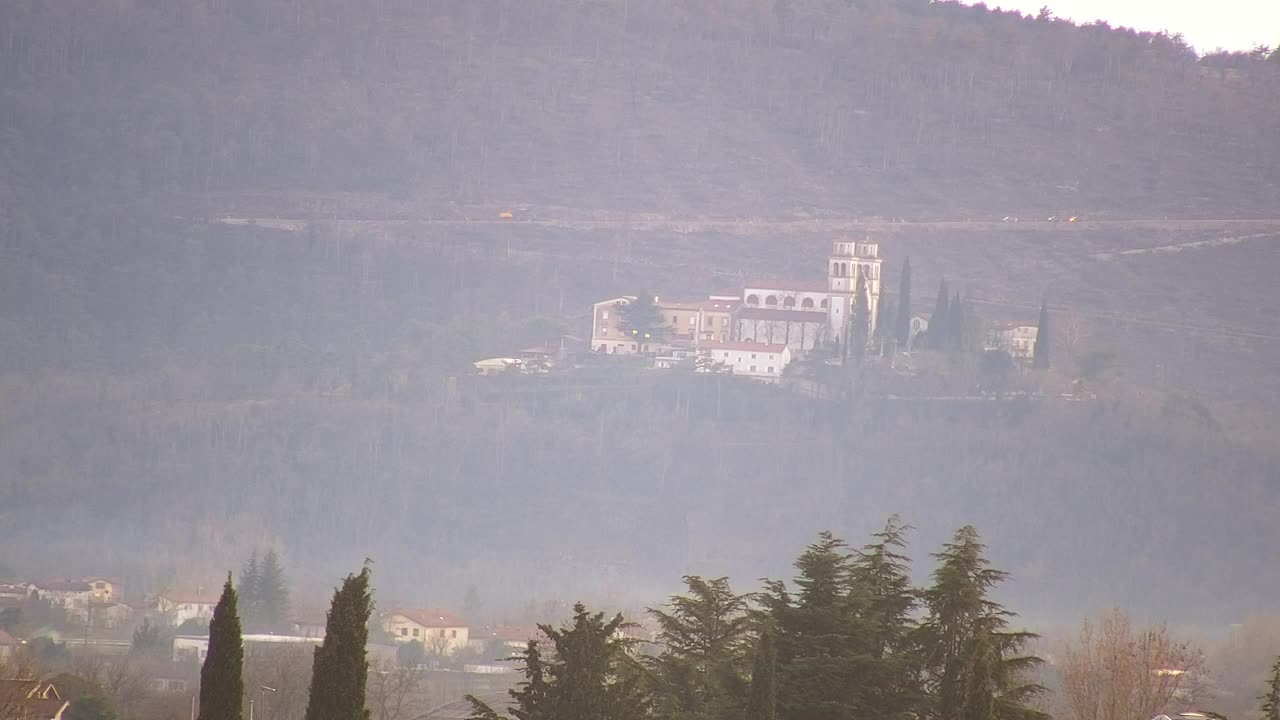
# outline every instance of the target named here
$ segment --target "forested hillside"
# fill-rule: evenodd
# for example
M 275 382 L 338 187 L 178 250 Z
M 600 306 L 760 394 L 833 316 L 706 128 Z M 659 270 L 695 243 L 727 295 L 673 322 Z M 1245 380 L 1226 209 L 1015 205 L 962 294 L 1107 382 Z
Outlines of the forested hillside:
M 477 237 L 448 251 L 411 238 L 375 246 L 323 231 L 296 233 L 173 223 L 152 231 L 125 225 L 119 238 L 25 247 L 4 256 L 3 407 L 0 424 L 0 520 L 6 539 L 0 561 L 17 568 L 94 572 L 103 562 L 145 587 L 206 582 L 257 546 L 279 542 L 303 583 L 323 587 L 335 573 L 368 555 L 378 559 L 385 597 L 454 603 L 469 584 L 510 604 L 571 592 L 617 602 L 648 602 L 681 573 L 779 573 L 818 527 L 865 535 L 894 511 L 910 517 L 923 547 L 934 546 L 961 523 L 976 523 L 1018 581 L 1009 587 L 1033 617 L 1059 617 L 1114 601 L 1177 619 L 1216 622 L 1260 606 L 1280 587 L 1280 576 L 1263 559 L 1276 544 L 1274 459 L 1239 446 L 1194 409 L 1113 383 L 1099 402 L 962 403 L 865 400 L 851 407 L 829 405 L 743 381 L 677 375 L 655 377 L 609 366 L 560 379 L 467 378 L 469 361 L 545 338 L 564 326 L 554 318 L 561 293 L 571 309 L 601 290 L 564 279 L 564 265 L 473 254 Z
M 167 3 L 15 0 L 0 7 L 0 105 L 0 206 L 21 218 L 31 200 L 73 199 L 92 191 L 97 201 L 179 193 L 272 193 L 285 208 L 309 193 L 386 192 L 430 209 L 495 202 L 654 212 L 783 213 L 820 208 L 879 215 L 1192 214 L 1273 213 L 1280 195 L 1280 57 L 1257 54 L 1198 58 L 1180 39 L 921 0 L 719 0 L 712 2 L 605 0 L 468 0 L 464 2 L 289 0 L 182 0 Z
M 652 602 L 683 572 L 778 575 L 819 528 L 863 537 L 896 511 L 916 525 L 921 549 L 970 522 L 983 531 L 1029 618 L 1063 616 L 1116 601 L 1179 621 L 1228 622 L 1280 593 L 1272 549 L 1280 544 L 1273 432 L 1279 356 L 1273 322 L 1276 223 L 1179 224 L 1179 218 L 1269 218 L 1280 206 L 1280 54 L 1196 56 L 1177 39 L 924 1 L 338 0 L 12 0 L 0 4 L 0 563 L 27 574 L 115 572 L 139 589 L 210 584 L 257 546 L 278 545 L 304 586 L 322 588 L 367 556 L 377 559 L 381 597 L 448 606 L 472 583 L 505 602 L 570 595 L 608 602 Z M 906 255 L 916 269 L 918 312 L 943 275 L 986 312 L 1031 315 L 1047 294 L 1061 328 L 1059 373 L 1070 382 L 1084 351 L 1115 355 L 1098 401 L 955 404 L 874 401 L 843 408 L 741 382 L 604 367 L 546 383 L 466 377 L 473 361 L 568 333 L 583 336 L 590 301 L 643 288 L 674 295 L 736 288 L 744 276 L 818 277 L 833 231 L 819 222 L 861 217 L 962 220 L 1067 216 L 1144 219 L 1141 224 L 879 224 L 890 291 Z M 590 228 L 545 223 L 431 223 L 502 208 L 537 217 L 706 217 L 798 220 L 799 230 Z M 924 387 L 967 393 L 969 378 L 940 361 Z M 294 219 L 277 225 L 216 223 L 225 216 Z

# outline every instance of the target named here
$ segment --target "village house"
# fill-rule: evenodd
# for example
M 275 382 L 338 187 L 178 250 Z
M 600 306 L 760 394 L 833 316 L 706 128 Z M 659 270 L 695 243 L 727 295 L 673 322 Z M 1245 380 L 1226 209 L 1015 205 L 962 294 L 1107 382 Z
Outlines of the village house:
M 70 703 L 62 698 L 53 684 L 33 679 L 0 679 L 0 709 L 4 709 L 6 718 L 17 718 L 21 720 L 61 720 Z
M 384 630 L 398 642 L 421 641 L 428 653 L 440 655 L 450 655 L 462 648 L 466 647 L 469 639 L 469 629 L 465 620 L 458 616 L 447 611 L 436 609 L 395 609 L 384 614 L 381 619 Z
M 737 341 L 723 342 L 708 343 L 701 349 L 702 357 L 725 368 L 733 374 L 776 382 L 780 378 L 784 369 L 791 360 L 791 350 L 787 345 Z
M 315 646 L 322 644 L 323 637 L 304 637 L 284 635 L 250 633 L 242 635 L 242 642 L 246 656 L 256 652 L 262 652 L 267 649 L 288 645 L 302 645 L 309 644 Z M 209 639 L 208 635 L 177 635 L 173 641 L 172 657 L 174 662 L 194 662 L 203 664 L 208 654 Z
M 996 326 L 991 331 L 988 338 L 987 349 L 992 350 L 1003 350 L 1016 360 L 1023 361 L 1030 361 L 1034 356 L 1034 348 L 1039 329 L 1033 325 L 1018 325 L 1009 323 Z
M 121 602 L 124 598 L 124 591 L 125 587 L 123 581 L 117 578 L 102 576 L 89 576 L 81 579 L 90 586 L 90 593 L 91 601 L 97 603 L 106 603 Z
M 3 629 L 0 629 L 0 662 L 4 662 L 11 661 L 17 654 L 22 642 L 15 638 Z
M 926 335 L 929 327 L 930 315 L 926 314 L 913 314 L 910 319 L 907 349 L 909 351 L 914 348 L 915 344 L 920 341 L 921 336 Z
M 488 652 L 499 651 L 513 654 L 525 649 L 529 641 L 542 639 L 542 633 L 536 626 L 516 626 L 505 625 L 481 628 L 470 634 L 468 645 L 471 649 L 481 652 Z
M 157 611 L 167 616 L 173 624 L 178 625 L 192 619 L 210 620 L 219 597 L 215 595 L 208 595 L 200 593 L 169 592 L 159 594 L 156 599 L 156 607 Z
M 30 583 L 32 593 L 54 606 L 61 608 L 67 616 L 83 621 L 88 619 L 88 610 L 92 595 L 92 587 L 84 580 L 69 578 L 38 579 Z

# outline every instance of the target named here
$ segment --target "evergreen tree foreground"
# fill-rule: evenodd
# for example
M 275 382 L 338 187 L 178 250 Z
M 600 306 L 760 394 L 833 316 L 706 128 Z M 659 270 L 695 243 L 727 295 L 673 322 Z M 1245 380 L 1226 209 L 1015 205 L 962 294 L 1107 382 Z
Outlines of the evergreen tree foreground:
M 208 652 L 201 670 L 199 705 L 199 720 L 240 720 L 242 714 L 244 689 L 243 684 L 243 650 L 240 621 L 237 608 L 237 594 L 232 584 L 231 574 L 229 572 L 223 591 L 210 622 Z
M 372 598 L 370 588 L 371 569 L 367 563 L 360 573 L 348 576 L 334 594 L 326 623 L 326 634 L 322 644 L 315 650 L 310 692 L 304 720 L 367 720 L 369 713 L 365 707 L 368 672 L 366 649 L 368 638 L 368 624 L 372 611 Z

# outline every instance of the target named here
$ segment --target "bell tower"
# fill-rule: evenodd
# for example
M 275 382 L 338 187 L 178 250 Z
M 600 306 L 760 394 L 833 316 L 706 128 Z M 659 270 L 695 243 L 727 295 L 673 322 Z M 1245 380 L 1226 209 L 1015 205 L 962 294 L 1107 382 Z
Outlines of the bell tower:
M 878 244 L 869 238 L 862 241 L 856 241 L 849 238 L 841 238 L 834 241 L 828 260 L 828 337 L 833 340 L 842 339 L 853 310 L 859 272 L 864 276 L 869 302 L 871 332 L 873 332 L 880 299 L 881 266 L 882 260 L 879 255 Z

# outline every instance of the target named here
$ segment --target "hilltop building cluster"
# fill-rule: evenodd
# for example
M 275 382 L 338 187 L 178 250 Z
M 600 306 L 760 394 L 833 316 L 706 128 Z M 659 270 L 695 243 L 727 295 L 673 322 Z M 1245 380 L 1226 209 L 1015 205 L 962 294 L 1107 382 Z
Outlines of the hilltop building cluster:
M 825 280 L 814 279 L 793 281 L 755 280 L 747 282 L 740 292 L 689 299 L 654 299 L 654 303 L 661 317 L 661 331 L 654 336 L 641 336 L 634 330 L 628 332 L 621 321 L 626 306 L 637 301 L 635 296 L 617 296 L 593 304 L 590 346 L 594 352 L 612 354 L 656 353 L 659 366 L 697 355 L 727 366 L 734 374 L 776 380 L 792 359 L 821 345 L 847 343 L 851 335 L 860 278 L 864 286 L 870 331 L 874 330 L 881 293 L 881 259 L 878 243 L 868 239 L 860 241 L 844 238 L 833 241 Z

